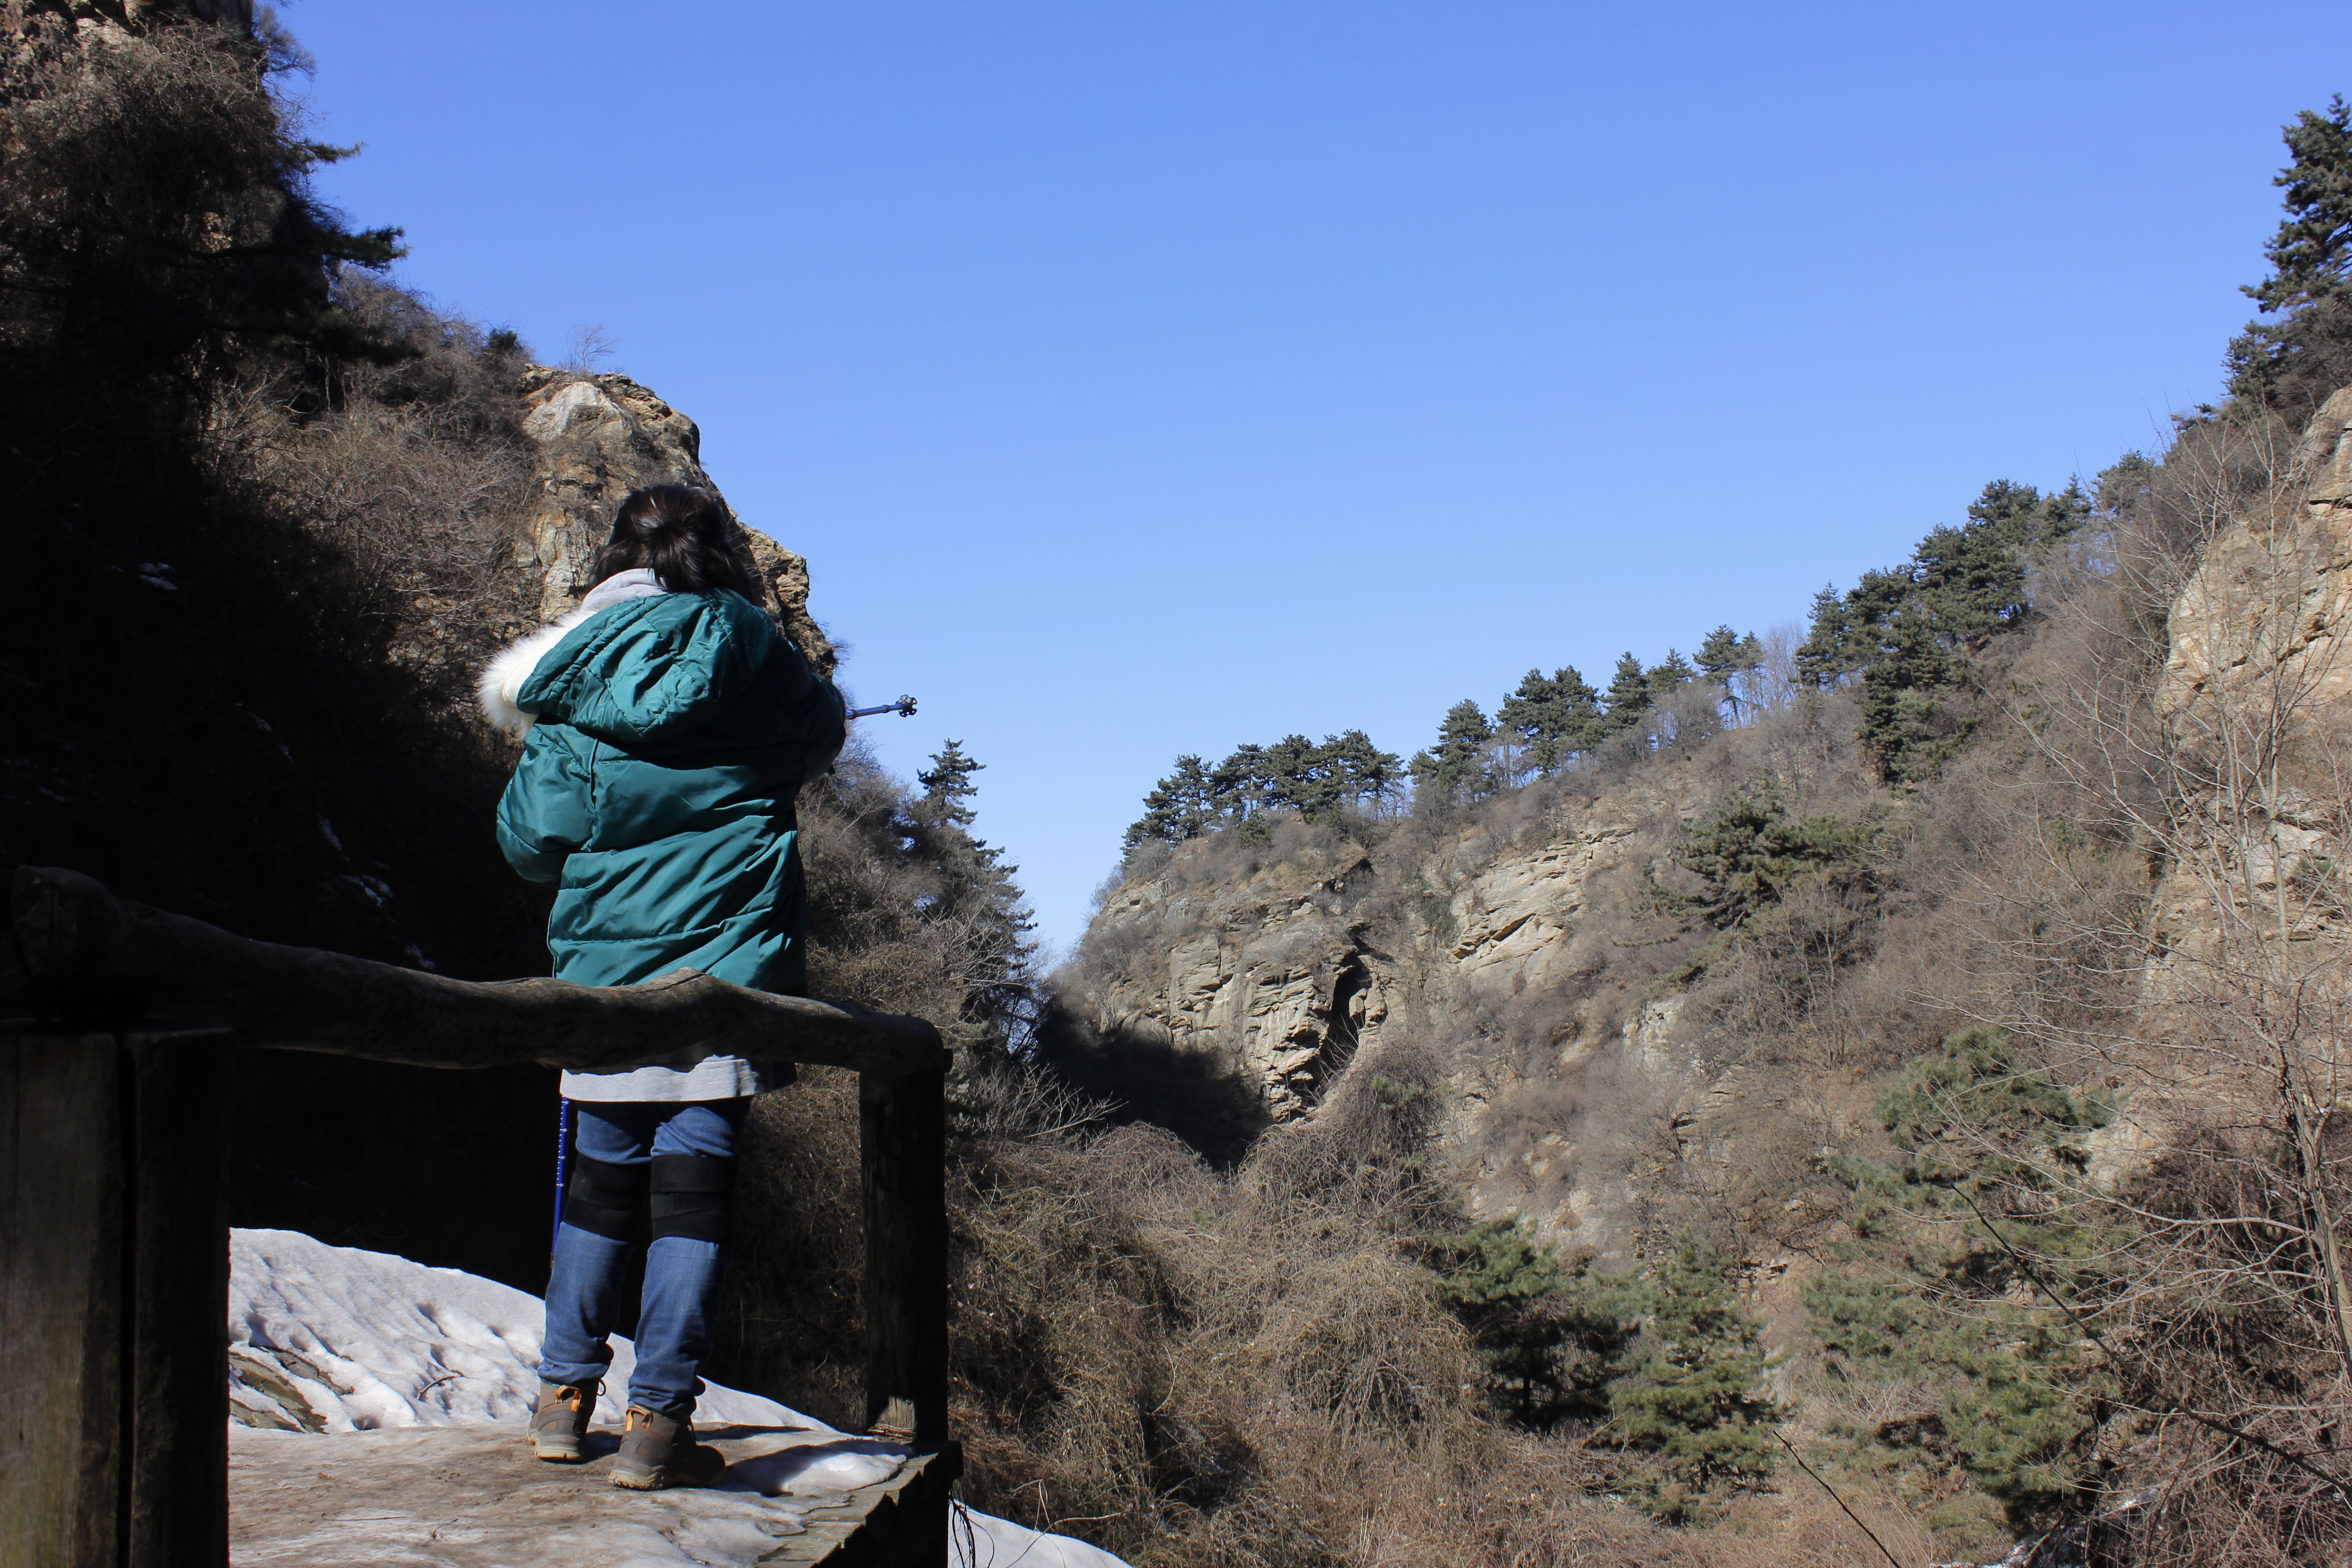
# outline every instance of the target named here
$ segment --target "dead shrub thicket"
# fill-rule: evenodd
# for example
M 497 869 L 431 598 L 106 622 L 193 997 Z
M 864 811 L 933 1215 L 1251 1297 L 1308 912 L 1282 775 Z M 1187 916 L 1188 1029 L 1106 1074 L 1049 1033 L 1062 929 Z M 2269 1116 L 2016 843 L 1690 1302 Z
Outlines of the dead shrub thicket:
M 1214 1173 L 1164 1131 L 1137 1124 L 1085 1141 L 1003 1141 L 969 1156 L 958 1217 L 956 1425 L 967 1446 L 974 1505 L 1092 1539 L 1142 1566 L 1423 1563 L 1501 1568 L 1610 1563 L 1725 1568 L 1860 1561 L 1867 1542 L 1832 1504 L 1794 1478 L 1780 1498 L 1745 1500 L 1712 1531 L 1664 1530 L 1612 1500 L 1626 1474 L 1611 1450 L 1499 1426 L 1481 1404 L 1482 1367 L 1418 1254 L 1417 1239 L 1457 1212 L 1426 1160 L 1438 1122 L 1442 1056 L 1390 1040 L 1339 1079 L 1318 1119 L 1271 1131 L 1234 1172 Z M 1856 1498 L 1879 1535 L 1925 1563 L 1931 1538 L 1900 1511 Z
M 1257 1568 L 1404 1562 L 1454 1564 L 1740 1563 L 1607 1502 L 1614 1458 L 1496 1425 L 1482 1406 L 1483 1367 L 1420 1256 L 1421 1237 L 1457 1218 L 1427 1164 L 1443 1060 L 1395 1041 L 1343 1075 L 1316 1122 L 1275 1131 L 1234 1171 L 1218 1173 L 1159 1128 L 1072 1125 L 1071 1106 L 1045 1093 L 957 1142 L 953 1163 L 953 1424 L 968 1455 L 964 1494 L 976 1507 L 1097 1542 L 1146 1568 L 1218 1564 Z M 854 1092 L 844 1075 L 815 1075 L 755 1109 L 740 1276 L 766 1278 L 764 1290 L 741 1292 L 744 1333 L 772 1342 L 759 1385 L 830 1415 L 856 1398 L 855 1216 Z
M 335 293 L 353 322 L 402 354 L 388 364 L 362 360 L 289 365 L 252 363 L 212 404 L 205 440 L 219 485 L 247 510 L 309 539 L 338 567 L 339 616 L 318 627 L 322 641 L 414 672 L 455 718 L 468 704 L 471 674 L 490 652 L 535 621 L 537 589 L 517 562 L 532 467 L 513 383 L 526 358 L 513 339 L 429 308 L 413 295 L 347 268 L 337 279 Z

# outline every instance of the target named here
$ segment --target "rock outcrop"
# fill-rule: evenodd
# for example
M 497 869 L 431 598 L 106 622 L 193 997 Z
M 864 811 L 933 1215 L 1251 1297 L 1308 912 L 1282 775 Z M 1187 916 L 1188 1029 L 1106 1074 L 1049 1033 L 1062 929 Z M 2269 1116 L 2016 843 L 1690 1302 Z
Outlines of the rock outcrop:
M 2187 803 L 2166 831 L 2151 922 L 2158 956 L 2147 974 L 2151 1002 L 2219 1006 L 2222 991 L 2253 984 L 2231 952 L 2250 958 L 2283 925 L 2295 955 L 2278 962 L 2278 984 L 2336 967 L 2352 928 L 2333 891 L 2348 826 L 2342 782 L 2352 755 L 2352 388 L 2336 392 L 2311 423 L 2291 466 L 2266 492 L 2248 498 L 2206 549 L 2168 613 L 2169 652 L 2157 696 L 2169 782 Z
M 1261 879 L 1191 889 L 1168 881 L 1138 881 L 1121 889 L 1096 918 L 1105 942 L 1154 955 L 1128 979 L 1098 994 L 1096 1026 L 1104 1033 L 1207 1058 L 1247 1079 L 1271 1121 L 1293 1120 L 1311 1108 L 1320 1085 L 1386 1022 L 1395 966 L 1366 950 L 1362 928 L 1340 912 L 1348 878 L 1362 865 L 1359 856 L 1339 864 L 1282 862 Z
M 534 365 L 522 375 L 519 387 L 525 411 L 520 426 L 534 449 L 533 501 L 523 528 L 530 553 L 525 564 L 540 584 L 538 610 L 541 620 L 559 619 L 589 588 L 595 552 L 609 535 L 614 510 L 631 490 L 656 483 L 681 483 L 717 490 L 699 461 L 699 431 L 694 421 L 630 377 L 617 374 L 584 374 Z M 831 674 L 836 658 L 831 642 L 808 614 L 809 574 L 805 559 L 738 522 L 738 542 L 770 595 L 770 608 L 822 673 Z
M 1106 1051 L 1191 1062 L 1237 1079 L 1264 1125 L 1309 1118 L 1338 1074 L 1386 1042 L 1444 1042 L 1447 1134 L 1474 1213 L 1523 1211 L 1559 1241 L 1607 1250 L 1623 1239 L 1636 1200 L 1633 1142 L 1644 1140 L 1667 1159 L 1705 1157 L 1713 1122 L 1736 1110 L 1738 1074 L 1682 1037 L 1682 996 L 1649 994 L 1658 948 L 1630 940 L 1650 899 L 1650 868 L 1707 792 L 1686 770 L 1667 765 L 1559 810 L 1538 830 L 1499 848 L 1468 830 L 1398 865 L 1345 839 L 1278 844 L 1253 858 L 1214 839 L 1180 847 L 1163 866 L 1118 888 L 1098 911 L 1063 1005 L 1087 1008 L 1086 1027 Z
M 1096 1030 L 1219 1059 L 1250 1083 L 1271 1122 L 1307 1114 L 1327 1079 L 1396 1016 L 1539 994 L 1596 1003 L 1582 1012 L 1564 1059 L 1587 1059 L 1625 1029 L 1618 997 L 1599 995 L 1626 910 L 1664 834 L 1693 808 L 1696 795 L 1644 784 L 1612 792 L 1570 816 L 1555 835 L 1507 849 L 1454 879 L 1442 876 L 1439 864 L 1475 853 L 1467 843 L 1447 845 L 1408 873 L 1415 933 L 1405 945 L 1385 942 L 1368 913 L 1350 909 L 1350 889 L 1372 875 L 1363 850 L 1280 856 L 1256 872 L 1228 879 L 1197 863 L 1214 848 L 1186 847 L 1161 874 L 1128 883 L 1103 905 L 1087 937 L 1098 950 L 1151 954 L 1091 993 Z
M 2159 711 L 2193 724 L 2217 724 L 2221 700 L 2273 693 L 2306 717 L 2341 704 L 2352 691 L 2352 653 L 2345 640 L 2352 624 L 2352 387 L 2332 395 L 2311 425 L 2278 491 L 2257 499 L 2260 515 L 2240 516 L 2211 542 L 2172 607 L 2167 625 L 2171 644 L 2158 698 Z

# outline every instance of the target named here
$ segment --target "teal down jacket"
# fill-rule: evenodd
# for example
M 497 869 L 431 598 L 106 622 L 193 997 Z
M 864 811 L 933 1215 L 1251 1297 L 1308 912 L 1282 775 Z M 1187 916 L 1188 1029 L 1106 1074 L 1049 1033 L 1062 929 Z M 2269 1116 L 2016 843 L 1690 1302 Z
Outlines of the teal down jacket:
M 556 977 L 588 985 L 629 984 L 688 967 L 758 990 L 794 994 L 804 992 L 804 892 L 793 807 L 800 785 L 829 770 L 845 740 L 845 702 L 763 613 L 734 592 L 661 594 L 628 601 L 590 615 L 540 659 L 519 690 L 516 706 L 535 718 L 523 757 L 500 802 L 496 826 L 502 851 L 523 877 L 559 884 L 547 931 Z

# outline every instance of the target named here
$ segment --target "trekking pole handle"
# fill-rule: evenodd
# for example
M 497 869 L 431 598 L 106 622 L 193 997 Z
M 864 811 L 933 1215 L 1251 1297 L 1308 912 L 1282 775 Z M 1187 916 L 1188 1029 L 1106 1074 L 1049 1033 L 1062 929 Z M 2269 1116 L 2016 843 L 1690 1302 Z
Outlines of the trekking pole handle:
M 855 719 L 894 711 L 903 717 L 912 717 L 917 710 L 917 700 L 911 696 L 903 695 L 895 701 L 873 707 L 852 710 L 845 716 L 849 719 Z

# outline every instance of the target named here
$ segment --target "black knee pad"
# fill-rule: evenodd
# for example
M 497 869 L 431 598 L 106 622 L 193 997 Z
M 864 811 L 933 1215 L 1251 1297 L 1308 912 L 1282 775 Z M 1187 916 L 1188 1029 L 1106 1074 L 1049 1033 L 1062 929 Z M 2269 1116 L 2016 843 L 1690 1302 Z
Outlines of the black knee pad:
M 637 1217 L 649 1182 L 646 1164 L 620 1164 L 575 1154 L 566 1191 L 562 1222 L 606 1238 L 625 1241 L 632 1239 Z
M 730 1194 L 735 1166 L 734 1159 L 689 1154 L 655 1154 L 651 1161 L 652 1237 L 679 1237 L 721 1244 L 729 1240 Z

